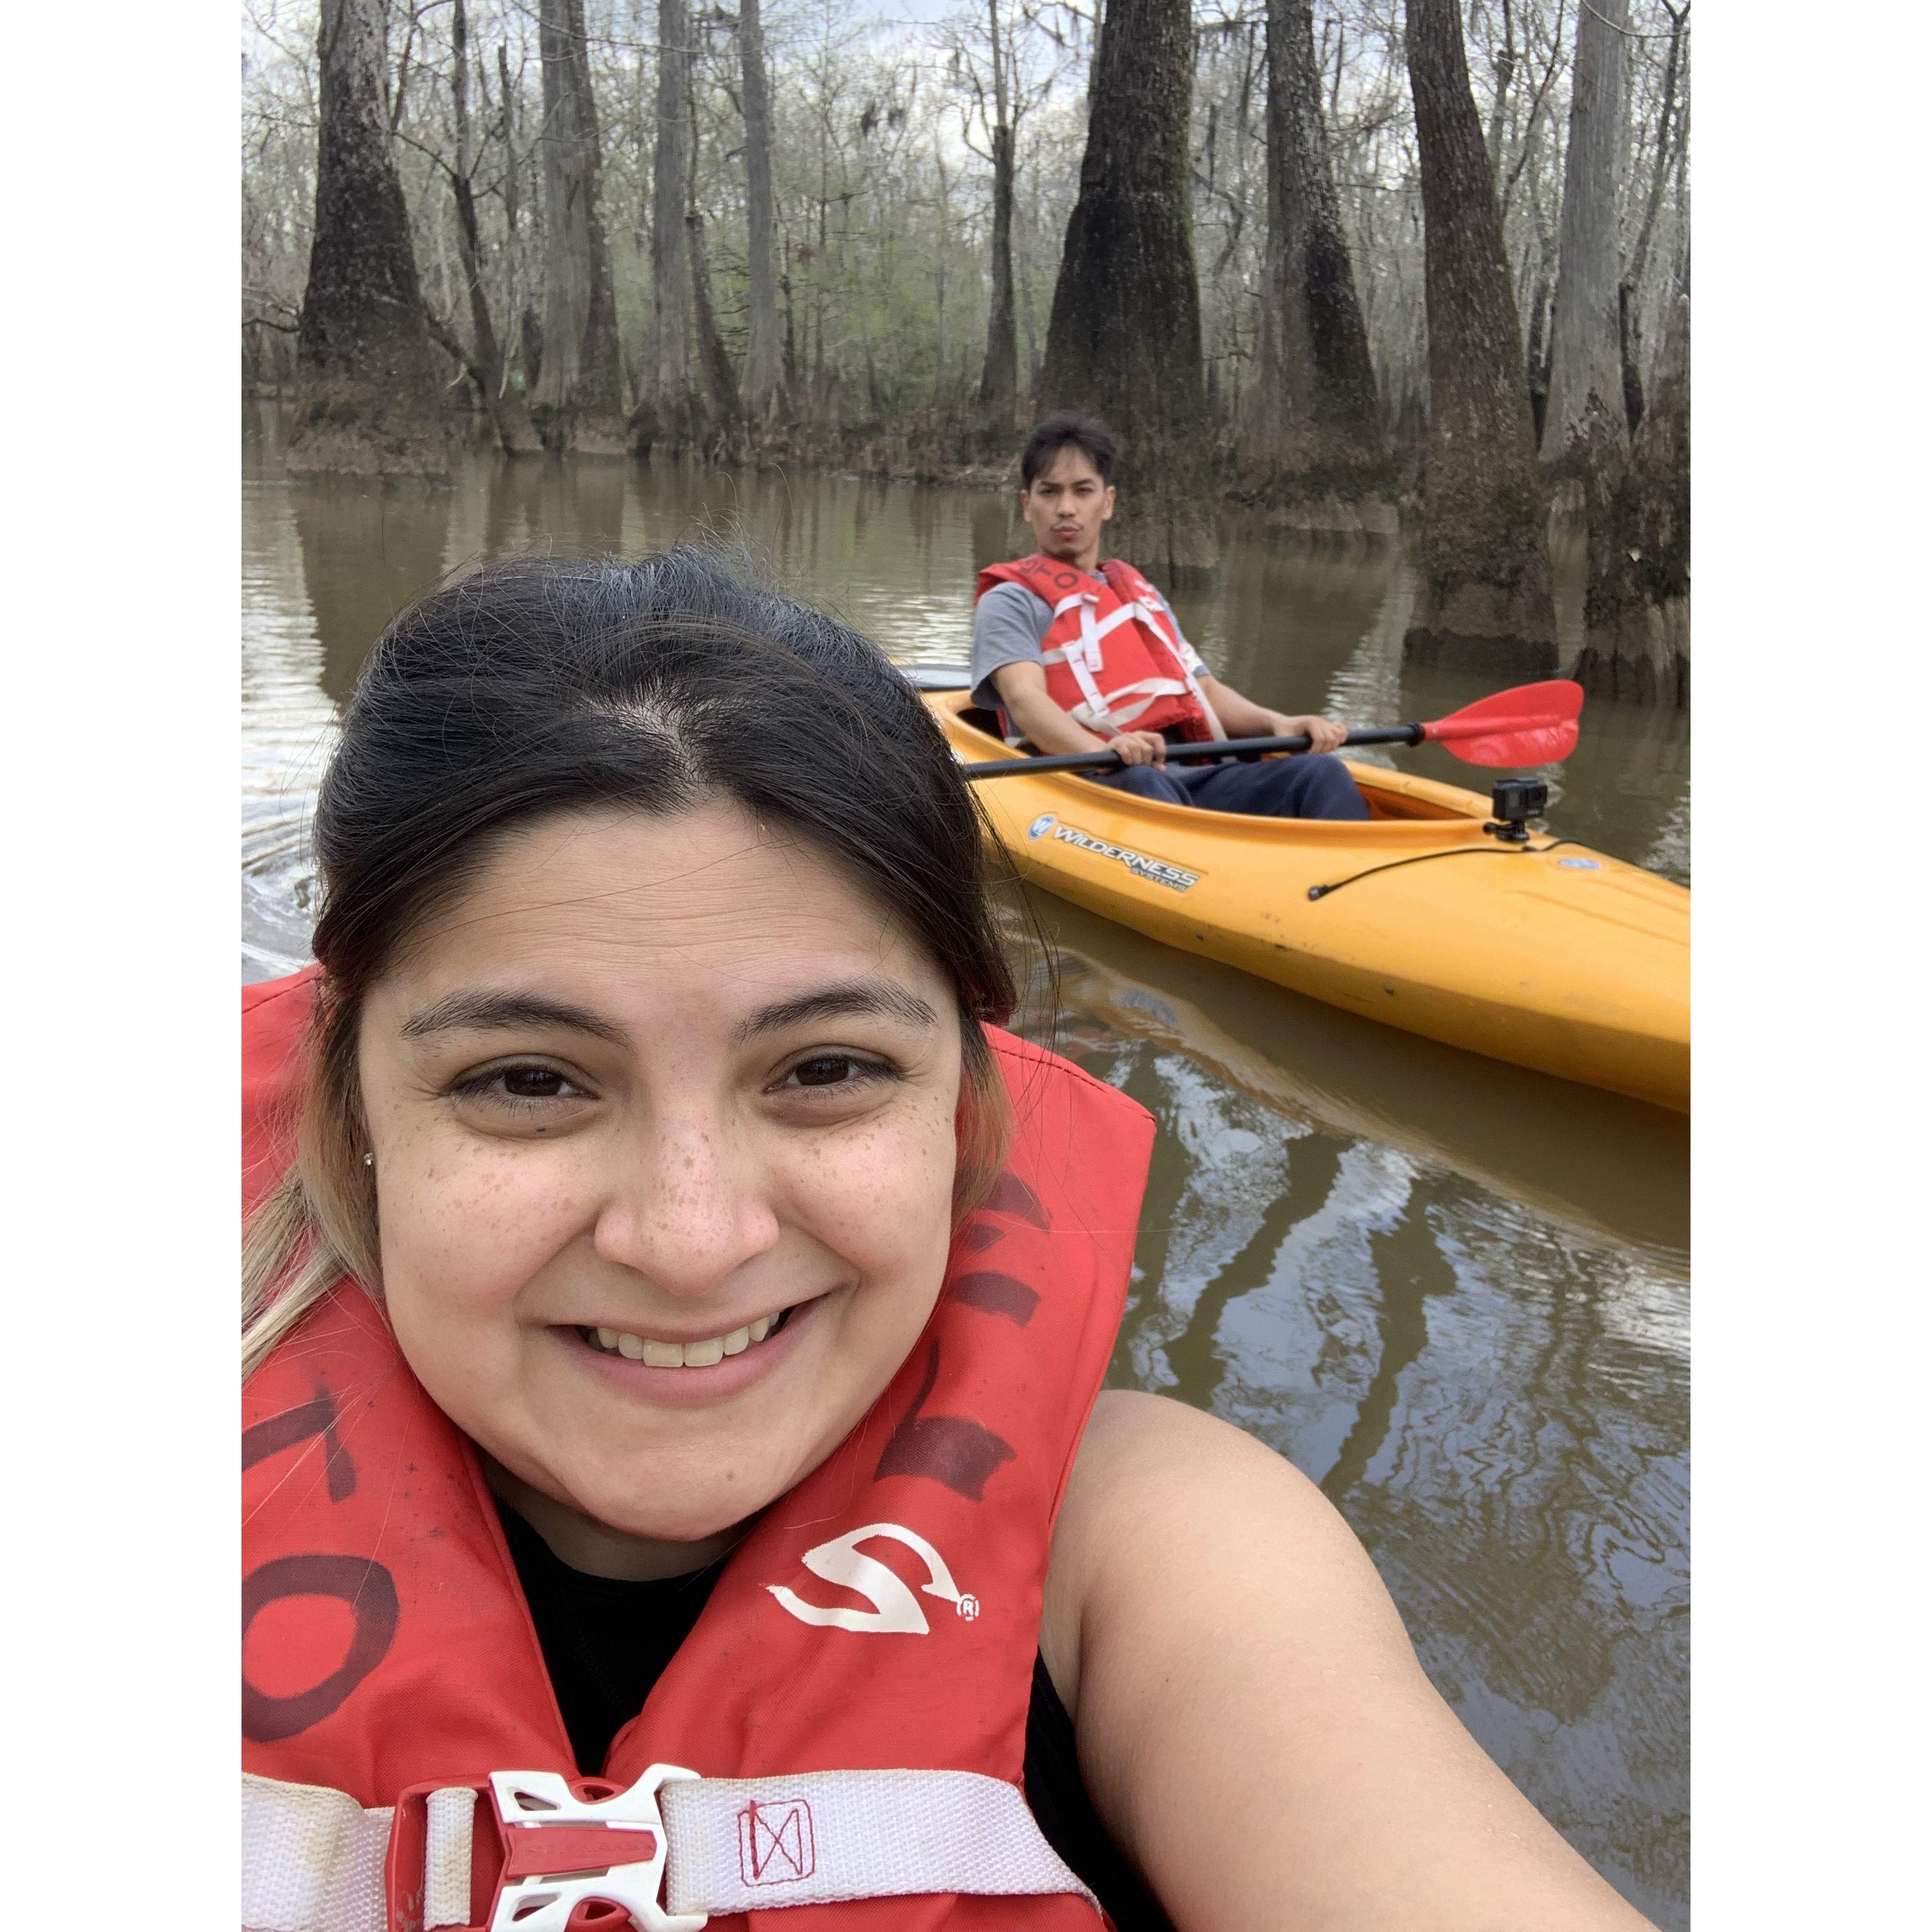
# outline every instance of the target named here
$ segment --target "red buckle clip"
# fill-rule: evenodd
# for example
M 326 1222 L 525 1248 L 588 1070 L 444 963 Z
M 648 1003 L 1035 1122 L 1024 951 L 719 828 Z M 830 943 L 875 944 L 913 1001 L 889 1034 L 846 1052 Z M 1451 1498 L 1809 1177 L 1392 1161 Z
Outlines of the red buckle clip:
M 648 1932 L 699 1932 L 706 1914 L 670 1915 L 657 1902 L 667 1852 L 656 1794 L 663 1784 L 696 1778 L 698 1774 L 674 1766 L 653 1766 L 628 1790 L 600 1779 L 568 1779 L 552 1772 L 494 1772 L 485 1780 L 421 1784 L 404 1792 L 396 1802 L 385 1868 L 389 1932 L 425 1932 L 429 1902 L 429 1799 L 436 1791 L 470 1790 L 477 1801 L 472 1812 L 466 1923 L 448 1932 L 616 1932 L 628 1922 Z

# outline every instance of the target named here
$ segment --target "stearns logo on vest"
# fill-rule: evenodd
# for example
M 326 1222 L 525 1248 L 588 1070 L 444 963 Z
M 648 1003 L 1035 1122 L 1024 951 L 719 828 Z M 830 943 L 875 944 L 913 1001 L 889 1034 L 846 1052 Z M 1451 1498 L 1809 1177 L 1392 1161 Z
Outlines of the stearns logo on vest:
M 857 1550 L 857 1544 L 878 1538 L 891 1538 L 910 1549 L 924 1563 L 928 1580 L 920 1586 L 922 1593 L 952 1603 L 958 1616 L 970 1621 L 980 1613 L 978 1599 L 959 1591 L 943 1557 L 922 1536 L 898 1525 L 882 1522 L 864 1526 L 808 1550 L 801 1559 L 805 1567 L 822 1580 L 867 1598 L 871 1610 L 812 1604 L 787 1586 L 767 1585 L 766 1589 L 791 1616 L 810 1625 L 875 1633 L 929 1634 L 930 1626 L 914 1592 L 892 1569 Z

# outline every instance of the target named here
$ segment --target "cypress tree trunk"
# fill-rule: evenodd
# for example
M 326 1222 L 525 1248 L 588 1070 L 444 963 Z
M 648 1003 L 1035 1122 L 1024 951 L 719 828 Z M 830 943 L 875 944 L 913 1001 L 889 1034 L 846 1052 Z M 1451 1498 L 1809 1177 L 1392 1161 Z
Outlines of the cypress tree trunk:
M 988 0 L 988 22 L 996 111 L 991 137 L 993 165 L 993 214 L 990 268 L 991 285 L 988 332 L 978 399 L 990 430 L 1011 430 L 1018 394 L 1018 352 L 1015 311 L 1012 244 L 1016 140 L 1006 38 L 1003 33 L 998 0 Z
M 1268 236 L 1259 370 L 1251 403 L 1250 454 L 1294 496 L 1317 493 L 1347 498 L 1388 493 L 1393 484 L 1380 428 L 1377 386 L 1334 181 L 1322 110 L 1310 0 L 1268 0 Z
M 1607 515 L 1592 525 L 1585 607 L 1586 643 L 1574 674 L 1594 688 L 1646 701 L 1688 703 L 1690 665 L 1690 422 L 1689 406 L 1690 268 L 1687 254 L 1676 277 L 1651 398 L 1634 441 L 1630 463 L 1609 493 Z
M 1456 0 L 1406 0 L 1408 62 L 1415 107 L 1425 224 L 1424 273 L 1430 380 L 1430 415 L 1418 558 L 1421 581 L 1406 645 L 1413 652 L 1447 655 L 1508 673 L 1553 668 L 1556 637 L 1544 505 L 1536 463 L 1520 334 L 1493 186 L 1479 118 L 1470 93 Z
M 695 310 L 704 380 L 712 423 L 727 433 L 735 430 L 740 418 L 740 402 L 735 369 L 720 334 L 711 298 L 707 255 L 702 214 L 694 205 L 686 215 Z
M 1540 448 L 1543 459 L 1588 482 L 1588 472 L 1606 464 L 1620 466 L 1628 446 L 1618 322 L 1617 207 L 1618 177 L 1627 147 L 1628 116 L 1626 98 L 1628 0 L 1594 0 L 1581 10 L 1577 25 L 1548 395 Z
M 758 0 L 740 0 L 739 29 L 746 145 L 748 249 L 748 332 L 742 396 L 746 412 L 754 426 L 771 427 L 787 413 L 786 374 L 778 304 L 767 80 Z
M 626 454 L 614 296 L 601 212 L 601 154 L 596 110 L 588 70 L 583 0 L 541 0 L 540 40 L 545 122 L 542 143 L 544 214 L 544 303 L 541 368 L 531 406 L 531 415 L 546 448 L 556 451 L 612 456 Z
M 993 130 L 994 198 L 991 269 L 991 297 L 986 346 L 978 398 L 990 428 L 1011 429 L 1018 397 L 1018 352 L 1012 241 L 1015 164 L 1015 133 L 1010 125 L 1000 124 Z
M 720 334 L 712 304 L 704 222 L 697 196 L 698 136 L 694 92 L 686 87 L 689 138 L 685 219 L 689 250 L 689 263 L 700 359 L 712 424 L 728 434 L 735 430 L 740 416 L 736 374 Z
M 394 165 L 385 99 L 385 46 L 380 0 L 322 0 L 319 31 L 320 121 L 314 236 L 297 344 L 298 418 L 286 455 L 291 471 L 442 477 L 448 474 L 442 374 L 431 349 L 402 190 Z
M 689 71 L 692 43 L 688 0 L 659 0 L 656 142 L 653 182 L 652 256 L 654 324 L 646 386 L 634 428 L 640 453 L 656 442 L 675 448 L 689 445 L 699 436 L 700 414 L 692 361 L 695 302 L 686 218 L 689 165 Z
M 1121 437 L 1120 506 L 1111 534 L 1119 551 L 1155 571 L 1211 565 L 1216 555 L 1205 442 L 1200 316 L 1192 235 L 1188 133 L 1195 48 L 1188 0 L 1109 0 L 1097 54 L 1078 196 L 1068 225 L 1041 378 L 1041 405 L 1100 412 Z

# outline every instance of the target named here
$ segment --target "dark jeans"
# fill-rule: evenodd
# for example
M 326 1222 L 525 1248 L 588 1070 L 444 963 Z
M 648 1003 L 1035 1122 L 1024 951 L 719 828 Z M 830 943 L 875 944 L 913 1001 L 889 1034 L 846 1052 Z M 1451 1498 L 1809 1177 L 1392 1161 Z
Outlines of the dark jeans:
M 1366 820 L 1370 810 L 1344 764 L 1334 755 L 1312 754 L 1247 763 L 1194 763 L 1135 767 L 1095 778 L 1094 782 L 1150 798 L 1218 811 L 1262 815 L 1336 820 Z

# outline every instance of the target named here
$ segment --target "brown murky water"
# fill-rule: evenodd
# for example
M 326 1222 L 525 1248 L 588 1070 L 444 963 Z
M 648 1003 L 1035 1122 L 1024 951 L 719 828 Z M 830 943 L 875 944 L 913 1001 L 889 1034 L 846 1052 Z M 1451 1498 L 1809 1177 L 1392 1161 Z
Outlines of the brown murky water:
M 1436 1683 L 1516 1783 L 1632 1902 L 1672 1932 L 1688 1923 L 1688 1130 L 1675 1116 L 1381 1028 L 1037 896 L 1032 910 L 1060 952 L 1057 1046 L 1150 1108 L 1161 1126 L 1115 1382 L 1172 1393 L 1247 1428 L 1318 1480 L 1375 1556 Z M 304 959 L 313 886 L 304 827 L 338 709 L 370 644 L 402 601 L 472 560 L 532 548 L 640 553 L 702 532 L 745 537 L 772 560 L 788 589 L 843 616 L 903 660 L 956 663 L 966 655 L 973 569 L 1006 550 L 1004 502 L 967 491 L 475 458 L 448 490 L 285 481 L 275 422 L 250 422 L 244 529 L 243 976 L 268 977 Z M 1482 694 L 1482 681 L 1401 662 L 1411 580 L 1400 560 L 1274 546 L 1234 527 L 1216 578 L 1173 598 L 1184 626 L 1216 670 L 1262 701 L 1368 723 L 1440 715 Z M 1682 880 L 1688 871 L 1688 730 L 1679 715 L 1590 706 L 1580 751 L 1550 776 L 1556 830 Z M 1408 769 L 1469 779 L 1439 747 L 1399 754 Z M 1581 595 L 1575 555 L 1563 558 L 1571 622 Z M 1033 1030 L 1057 1024 L 1036 997 Z

